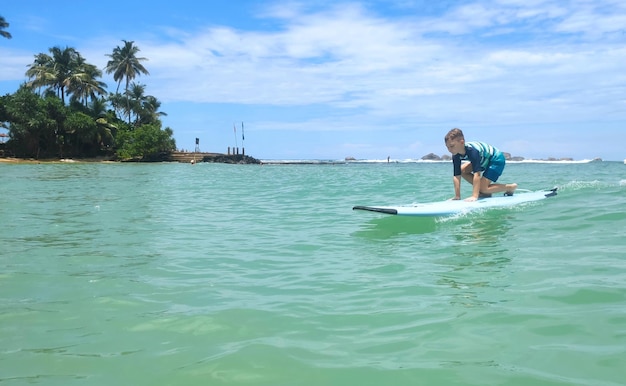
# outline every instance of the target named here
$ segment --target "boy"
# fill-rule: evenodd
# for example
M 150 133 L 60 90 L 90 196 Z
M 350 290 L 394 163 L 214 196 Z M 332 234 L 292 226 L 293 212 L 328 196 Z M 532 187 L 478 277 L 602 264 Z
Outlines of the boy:
M 467 197 L 465 201 L 475 201 L 480 197 L 488 197 L 494 193 L 503 192 L 507 195 L 512 195 L 517 187 L 517 183 L 507 184 L 497 184 L 495 183 L 503 172 L 505 164 L 505 158 L 502 152 L 490 145 L 480 142 L 465 142 L 463 132 L 457 128 L 453 128 L 445 137 L 445 145 L 452 155 L 454 174 L 453 180 L 454 184 L 455 196 L 452 200 L 460 200 L 460 196 L 461 176 L 473 186 L 473 192 L 471 197 Z M 461 165 L 461 160 L 468 160 L 469 162 Z

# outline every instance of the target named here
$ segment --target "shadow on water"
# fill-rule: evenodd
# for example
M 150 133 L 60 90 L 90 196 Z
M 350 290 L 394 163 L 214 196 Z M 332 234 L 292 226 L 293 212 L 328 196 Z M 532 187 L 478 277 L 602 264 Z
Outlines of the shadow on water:
M 361 229 L 353 233 L 353 235 L 370 239 L 387 239 L 395 236 L 414 235 L 421 235 L 441 231 L 449 234 L 453 238 L 452 242 L 463 245 L 468 243 L 475 244 L 483 241 L 498 244 L 501 238 L 512 228 L 503 211 L 478 212 L 465 215 L 446 217 L 435 217 L 389 216 L 376 217 L 366 222 Z
M 489 304 L 503 300 L 499 291 L 493 290 L 507 284 L 508 268 L 511 263 L 516 237 L 515 233 L 516 215 L 509 210 L 490 210 L 459 216 L 440 218 L 389 216 L 372 218 L 361 226 L 353 235 L 384 246 L 392 245 L 400 238 L 403 245 L 412 250 L 415 261 L 428 266 L 435 286 L 439 287 L 449 303 L 464 307 L 471 307 Z
M 450 289 L 449 296 L 450 303 L 468 307 L 493 303 L 501 300 L 501 293 L 490 290 L 507 284 L 507 268 L 510 264 L 512 259 L 508 239 L 513 236 L 514 219 L 504 211 L 493 211 L 454 222 L 450 221 L 441 224 L 442 230 L 450 234 L 449 245 L 437 263 L 441 269 L 438 273 L 437 285 Z
M 482 212 L 473 213 L 469 215 L 456 218 L 445 219 L 441 221 L 441 227 L 447 231 L 452 237 L 455 244 L 462 247 L 468 245 L 489 247 L 500 245 L 506 238 L 512 227 L 511 218 L 506 209 L 498 209 Z M 469 252 L 476 252 L 476 249 L 470 249 Z
M 417 235 L 435 232 L 437 228 L 437 222 L 435 218 L 423 217 L 383 216 L 375 218 L 365 223 L 361 229 L 352 234 L 356 236 L 374 240 L 381 239 L 388 239 L 400 235 Z

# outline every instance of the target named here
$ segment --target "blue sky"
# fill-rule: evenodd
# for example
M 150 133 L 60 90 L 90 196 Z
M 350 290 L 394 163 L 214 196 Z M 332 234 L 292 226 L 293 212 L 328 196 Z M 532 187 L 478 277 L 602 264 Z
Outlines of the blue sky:
M 198 136 L 201 151 L 226 152 L 228 146 L 245 146 L 246 153 L 260 159 L 342 159 L 349 156 L 361 159 L 396 159 L 419 158 L 429 153 L 447 154 L 442 138 L 453 126 L 463 129 L 468 140 L 482 140 L 512 154 L 528 158 L 567 157 L 586 159 L 623 160 L 626 156 L 626 2 L 622 0 L 535 0 L 259 1 L 251 0 L 173 1 L 36 1 L 5 2 L 0 9 L 13 39 L 0 39 L 0 94 L 13 93 L 26 78 L 25 72 L 35 55 L 55 46 L 76 48 L 87 61 L 103 69 L 112 50 L 124 40 L 135 41 L 150 75 L 134 79 L 162 102 L 163 124 L 172 128 L 179 148 L 193 150 Z M 113 93 L 117 84 L 106 73 L 102 79 Z M 241 137 L 241 122 L 245 128 L 245 143 Z

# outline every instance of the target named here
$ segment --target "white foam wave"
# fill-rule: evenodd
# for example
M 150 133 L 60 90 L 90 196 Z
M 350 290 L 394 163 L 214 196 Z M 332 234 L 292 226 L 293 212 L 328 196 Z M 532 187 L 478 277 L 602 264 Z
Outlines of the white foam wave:
M 410 163 L 450 163 L 452 160 L 434 160 L 414 159 L 410 158 L 404 159 L 388 159 L 390 160 L 384 159 L 351 159 L 347 160 L 313 159 L 279 159 L 275 160 L 269 159 L 264 159 L 260 161 L 266 164 L 374 164 L 397 163 L 401 163 L 405 164 Z M 515 164 L 534 163 L 557 164 L 584 164 L 594 162 L 603 162 L 596 159 L 570 160 L 553 160 L 531 159 L 526 159 L 524 160 L 508 160 L 507 163 Z

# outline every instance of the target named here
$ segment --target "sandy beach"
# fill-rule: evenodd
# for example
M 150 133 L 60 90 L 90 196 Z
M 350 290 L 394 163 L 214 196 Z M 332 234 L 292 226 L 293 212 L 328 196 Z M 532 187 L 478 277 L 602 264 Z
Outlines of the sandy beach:
M 117 161 L 113 161 L 108 157 L 85 158 L 77 159 L 71 159 L 67 158 L 60 159 L 56 158 L 46 159 L 22 158 L 10 157 L 0 157 L 0 163 L 32 163 L 36 164 L 43 163 L 78 163 L 101 162 L 119 162 Z

